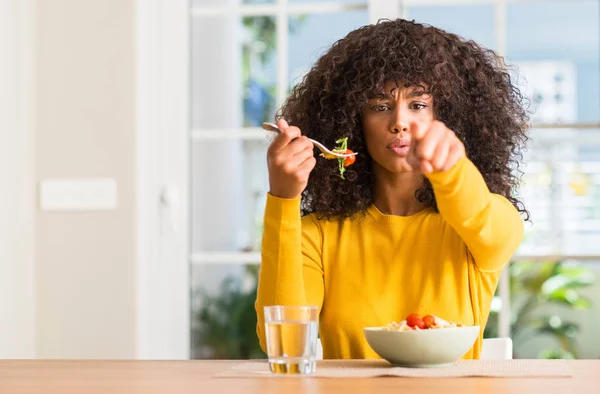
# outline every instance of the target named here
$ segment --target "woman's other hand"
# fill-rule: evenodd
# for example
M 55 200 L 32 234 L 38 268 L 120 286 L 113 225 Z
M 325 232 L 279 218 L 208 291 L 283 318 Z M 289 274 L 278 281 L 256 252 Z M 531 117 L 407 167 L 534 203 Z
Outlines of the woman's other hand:
M 450 129 L 441 121 L 433 121 L 428 129 L 418 130 L 412 131 L 411 140 L 411 145 L 407 156 L 407 160 L 414 169 L 418 169 L 425 174 L 437 171 L 447 171 L 453 167 L 465 154 L 464 144 L 460 141 L 454 132 Z

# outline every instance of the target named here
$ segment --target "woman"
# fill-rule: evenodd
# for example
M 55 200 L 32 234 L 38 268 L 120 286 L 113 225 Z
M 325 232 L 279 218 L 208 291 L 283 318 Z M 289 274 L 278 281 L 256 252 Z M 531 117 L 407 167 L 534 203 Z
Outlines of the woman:
M 256 304 L 259 340 L 265 350 L 263 307 L 267 305 L 318 305 L 320 309 L 320 334 L 325 358 L 377 358 L 364 339 L 363 326 L 384 326 L 411 313 L 432 314 L 454 322 L 485 327 L 493 294 L 502 270 L 522 240 L 523 224 L 520 215 L 529 216 L 515 193 L 521 151 L 527 139 L 527 115 L 518 89 L 514 86 L 503 62 L 494 52 L 436 28 L 404 20 L 395 20 L 362 27 L 334 44 L 293 91 L 280 113 L 278 124 L 283 131 L 272 143 L 267 154 L 270 186 L 265 213 L 262 260 Z M 358 153 L 357 160 L 341 178 L 336 161 L 316 156 L 307 136 L 332 147 L 341 138 L 348 137 L 348 147 Z M 481 336 L 464 358 L 478 358 L 481 350 Z

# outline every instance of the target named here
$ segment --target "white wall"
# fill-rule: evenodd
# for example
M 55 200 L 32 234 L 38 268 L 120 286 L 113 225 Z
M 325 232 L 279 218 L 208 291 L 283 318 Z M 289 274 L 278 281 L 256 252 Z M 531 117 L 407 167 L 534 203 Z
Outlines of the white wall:
M 135 239 L 134 235 L 135 89 L 135 9 L 133 0 L 38 0 L 36 15 L 36 119 L 37 123 L 35 179 L 38 183 L 46 178 L 97 177 L 116 179 L 118 205 L 116 210 L 104 212 L 62 213 L 37 211 L 35 217 L 35 237 L 37 298 L 36 328 L 37 356 L 43 358 L 135 358 Z
M 164 179 L 186 183 L 189 164 L 184 154 L 174 158 L 165 153 L 171 144 L 187 141 L 187 107 L 172 97 L 181 99 L 185 94 L 172 94 L 169 89 L 176 85 L 176 92 L 187 90 L 187 66 L 173 69 L 166 60 L 187 52 L 187 28 L 179 22 L 187 13 L 187 0 L 177 0 L 178 7 L 171 7 L 174 0 L 101 0 L 0 0 L 0 189 L 0 334 L 0 358 L 179 358 L 187 358 L 189 353 L 189 310 L 186 238 L 157 228 L 157 208 L 152 196 L 158 193 Z M 42 212 L 36 203 L 39 183 L 49 178 L 93 178 L 113 178 L 117 184 L 118 207 L 110 212 Z M 145 118 L 140 117 L 140 150 L 136 152 L 136 101 L 143 104 L 146 100 L 162 102 L 153 113 L 141 104 Z M 145 77 L 136 81 L 137 38 L 152 55 L 143 68 Z M 142 180 L 146 209 L 138 212 L 143 227 L 135 228 L 136 176 Z M 178 207 L 168 207 L 171 213 L 176 211 L 179 227 L 187 229 L 187 193 L 182 193 Z M 163 140 L 156 151 L 142 150 L 152 145 L 153 128 L 160 128 Z M 136 29 L 144 24 L 150 25 L 149 36 L 136 37 Z M 136 155 L 145 157 L 144 166 L 136 169 Z M 170 44 L 159 51 L 157 46 L 162 36 Z M 148 73 L 146 69 L 161 71 L 163 78 L 158 81 L 156 73 Z M 150 239 L 144 231 L 161 235 L 161 239 Z M 154 94 L 157 82 L 166 94 Z M 161 169 L 161 178 L 155 172 L 147 169 Z M 149 179 L 156 190 L 146 187 Z M 147 16 L 148 9 L 155 9 L 156 13 Z M 162 115 L 172 111 L 171 118 Z
M 134 196 L 134 56 L 134 1 L 114 0 L 60 0 L 46 1 L 24 0 L 0 0 L 0 183 L 0 243 L 0 358 L 131 358 L 135 357 Z M 118 186 L 118 209 L 103 213 L 56 213 L 39 211 L 36 202 L 37 185 L 45 178 L 106 177 L 116 179 Z
M 0 0 L 0 223 L 0 309 L 0 358 L 29 358 L 35 356 L 34 313 L 34 221 L 34 135 L 33 48 L 33 0 Z

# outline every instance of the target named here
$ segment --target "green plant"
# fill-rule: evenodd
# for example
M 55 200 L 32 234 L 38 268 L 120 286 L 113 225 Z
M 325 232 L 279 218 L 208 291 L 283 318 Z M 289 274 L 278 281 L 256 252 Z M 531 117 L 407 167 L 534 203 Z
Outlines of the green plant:
M 260 348 L 256 333 L 257 320 L 254 305 L 256 298 L 256 287 L 258 275 L 258 266 L 246 266 L 244 278 L 229 276 L 221 284 L 220 292 L 216 295 L 209 295 L 202 291 L 197 294 L 201 300 L 201 308 L 193 314 L 194 331 L 192 337 L 196 357 L 199 352 L 201 357 L 216 359 L 244 359 L 265 358 L 265 354 Z M 243 286 L 244 280 L 249 282 L 247 286 Z M 251 289 L 245 291 L 244 287 Z
M 594 284 L 594 275 L 590 269 L 580 264 L 567 264 L 563 262 L 537 262 L 523 261 L 511 264 L 509 268 L 510 278 L 511 306 L 513 313 L 511 317 L 511 336 L 517 349 L 533 337 L 540 335 L 549 335 L 555 340 L 559 348 L 542 350 L 538 356 L 542 358 L 577 358 L 576 337 L 580 330 L 579 325 L 575 322 L 564 319 L 560 314 L 561 309 L 567 308 L 583 310 L 590 309 L 592 305 L 591 301 L 581 294 L 581 289 Z M 489 337 L 497 336 L 496 330 L 497 324 L 497 311 L 491 314 L 484 336 Z

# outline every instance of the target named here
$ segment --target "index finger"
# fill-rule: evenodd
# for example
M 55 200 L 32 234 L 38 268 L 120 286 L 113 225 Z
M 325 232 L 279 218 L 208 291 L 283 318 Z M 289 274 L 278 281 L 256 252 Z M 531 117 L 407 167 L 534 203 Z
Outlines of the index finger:
M 276 137 L 271 144 L 270 149 L 277 151 L 285 147 L 295 139 L 301 136 L 301 132 L 299 128 L 295 126 L 289 126 L 285 120 L 281 119 L 277 123 L 279 128 L 281 131 Z
M 411 139 L 417 141 L 419 141 L 423 139 L 428 130 L 427 128 L 419 125 L 418 122 L 412 122 L 410 125 L 410 129 Z

